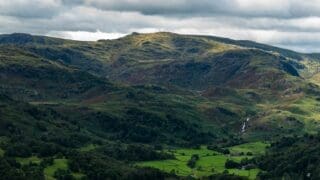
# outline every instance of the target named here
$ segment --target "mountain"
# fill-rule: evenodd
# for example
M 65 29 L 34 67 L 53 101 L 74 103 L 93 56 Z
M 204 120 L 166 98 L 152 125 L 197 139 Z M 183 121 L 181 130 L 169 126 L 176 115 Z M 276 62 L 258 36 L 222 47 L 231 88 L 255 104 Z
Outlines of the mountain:
M 0 35 L 0 126 L 1 130 L 0 149 L 4 156 L 2 160 L 6 165 L 0 171 L 4 177 L 25 178 L 30 172 L 35 179 L 71 176 L 75 178 L 79 176 L 91 179 L 120 178 L 128 179 L 155 176 L 177 178 L 178 173 L 164 173 L 158 170 L 135 167 L 132 163 L 139 161 L 170 159 L 174 154 L 158 150 L 183 147 L 188 148 L 206 145 L 212 147 L 213 143 L 216 151 L 241 144 L 262 141 L 271 143 L 288 136 L 301 136 L 307 133 L 316 134 L 320 128 L 318 120 L 318 106 L 320 99 L 320 75 L 319 71 L 320 57 L 316 54 L 305 54 L 249 41 L 241 41 L 209 36 L 182 35 L 165 32 L 145 34 L 136 33 L 114 40 L 101 40 L 94 42 L 76 41 L 18 33 L 5 35 Z M 10 158 L 31 158 L 47 159 L 51 158 L 69 162 L 70 169 L 56 174 L 44 173 L 49 164 L 20 167 L 12 163 Z M 113 171 L 98 170 L 103 167 Z M 100 159 L 111 162 L 108 165 Z

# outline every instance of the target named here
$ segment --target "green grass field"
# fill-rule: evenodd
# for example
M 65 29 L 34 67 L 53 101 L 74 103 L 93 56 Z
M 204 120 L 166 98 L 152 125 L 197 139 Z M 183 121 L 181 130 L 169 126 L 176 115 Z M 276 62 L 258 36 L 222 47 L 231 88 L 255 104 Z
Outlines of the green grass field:
M 68 168 L 68 160 L 63 158 L 59 159 L 54 159 L 53 165 L 46 167 L 44 170 L 45 179 L 48 180 L 54 180 L 54 174 L 58 169 L 67 170 Z M 20 164 L 25 165 L 31 163 L 41 164 L 41 159 L 35 156 L 31 156 L 33 157 L 23 158 L 16 158 L 16 159 Z M 81 179 L 84 175 L 85 174 L 77 173 L 72 173 L 72 174 L 75 179 Z
M 268 144 L 261 142 L 254 142 L 250 143 L 247 143 L 231 147 L 229 149 L 232 155 L 233 154 L 237 154 L 242 153 L 246 154 L 246 153 L 250 152 L 254 155 L 260 155 L 264 154 L 266 147 L 268 147 Z
M 236 146 L 230 147 L 231 155 L 226 155 L 210 150 L 203 146 L 199 149 L 185 149 L 167 150 L 175 154 L 176 159 L 169 160 L 155 161 L 149 161 L 137 163 L 138 166 L 153 167 L 161 170 L 167 172 L 174 172 L 179 175 L 183 176 L 187 176 L 200 177 L 207 176 L 218 173 L 222 173 L 226 170 L 225 167 L 225 163 L 228 159 L 233 160 L 239 162 L 245 158 L 252 158 L 252 156 L 245 156 L 246 152 L 252 152 L 254 155 L 263 154 L 268 144 L 260 142 L 253 143 L 248 143 Z M 250 179 L 255 179 L 259 171 L 259 169 L 244 170 L 240 169 L 228 169 L 228 173 L 247 177 Z M 198 154 L 200 158 L 196 163 L 196 167 L 193 169 L 187 166 L 187 162 L 193 154 Z M 243 151 L 244 155 L 238 155 Z
M 84 176 L 85 178 L 85 175 L 81 173 L 71 173 L 74 178 L 78 180 L 79 178 L 79 180 L 83 178 Z
M 97 148 L 98 147 L 100 146 L 93 144 L 89 144 L 89 145 L 79 148 L 79 151 L 84 152 L 92 151 L 93 150 Z
M 59 169 L 66 170 L 68 169 L 68 163 L 67 159 L 55 159 L 53 165 L 49 166 L 44 169 L 44 172 L 46 179 L 54 179 L 53 177 L 55 172 Z
M 28 163 L 33 163 L 40 164 L 41 163 L 41 159 L 35 156 L 30 156 L 32 157 L 24 158 L 16 158 L 17 162 L 18 162 L 23 165 L 30 164 Z

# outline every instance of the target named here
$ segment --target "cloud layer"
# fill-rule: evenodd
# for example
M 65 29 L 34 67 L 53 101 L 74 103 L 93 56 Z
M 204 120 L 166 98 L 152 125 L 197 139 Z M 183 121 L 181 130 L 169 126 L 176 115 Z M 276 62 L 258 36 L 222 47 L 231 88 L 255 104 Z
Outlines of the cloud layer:
M 143 32 L 169 31 L 187 34 L 201 34 L 223 36 L 238 39 L 247 39 L 289 48 L 300 51 L 307 52 L 320 52 L 320 0 L 258 0 L 256 1 L 250 0 L 137 0 L 12 0 L 8 1 L 0 1 L 0 33 L 24 32 L 29 33 L 46 35 L 83 40 L 93 40 L 119 37 L 134 31 Z

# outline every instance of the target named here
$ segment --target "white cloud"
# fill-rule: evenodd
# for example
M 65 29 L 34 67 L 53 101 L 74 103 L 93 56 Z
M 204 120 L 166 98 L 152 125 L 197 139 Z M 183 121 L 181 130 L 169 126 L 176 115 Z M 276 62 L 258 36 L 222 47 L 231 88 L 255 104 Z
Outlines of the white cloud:
M 0 14 L 10 16 L 15 16 L 23 18 L 28 18 L 30 17 L 35 18 L 33 17 L 40 18 L 50 17 L 52 16 L 59 12 L 62 8 L 61 0 L 1 0 L 0 3 Z
M 55 36 L 80 40 L 93 40 L 119 37 L 134 31 L 141 32 L 147 32 L 168 31 L 187 34 L 197 34 L 223 36 L 238 39 L 247 39 L 280 46 L 291 47 L 305 51 L 315 51 L 320 44 L 320 0 L 255 0 L 200 0 L 196 1 L 190 0 L 97 0 L 11 0 L 9 1 L 0 1 L 0 32 L 5 33 L 22 32 Z
M 115 33 L 106 33 L 98 30 L 95 32 L 77 31 L 52 31 L 46 34 L 46 35 L 54 37 L 58 37 L 68 39 L 78 40 L 85 41 L 94 41 L 102 39 L 116 39 L 124 36 L 127 34 Z
M 294 17 L 303 17 L 313 15 L 320 15 L 320 0 L 310 0 L 306 1 L 302 0 L 196 0 L 198 1 L 190 0 L 115 0 L 84 0 L 85 5 L 108 10 L 131 11 L 136 11 L 145 14 L 160 14 L 164 15 L 175 14 L 181 14 L 189 16 L 200 15 L 202 16 L 209 15 L 251 16 L 262 17 L 283 17 L 287 18 Z

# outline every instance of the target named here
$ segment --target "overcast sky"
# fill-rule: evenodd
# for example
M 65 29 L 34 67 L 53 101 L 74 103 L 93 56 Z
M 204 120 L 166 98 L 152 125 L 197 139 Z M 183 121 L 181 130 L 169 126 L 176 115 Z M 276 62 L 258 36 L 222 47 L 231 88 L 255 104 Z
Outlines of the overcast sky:
M 167 31 L 186 34 L 199 34 L 221 36 L 236 39 L 247 39 L 283 47 L 303 52 L 320 52 L 320 0 L 0 0 L 0 33 L 6 33 L 21 32 L 35 34 L 46 35 L 79 40 L 91 40 L 117 38 L 133 32 L 150 32 Z

